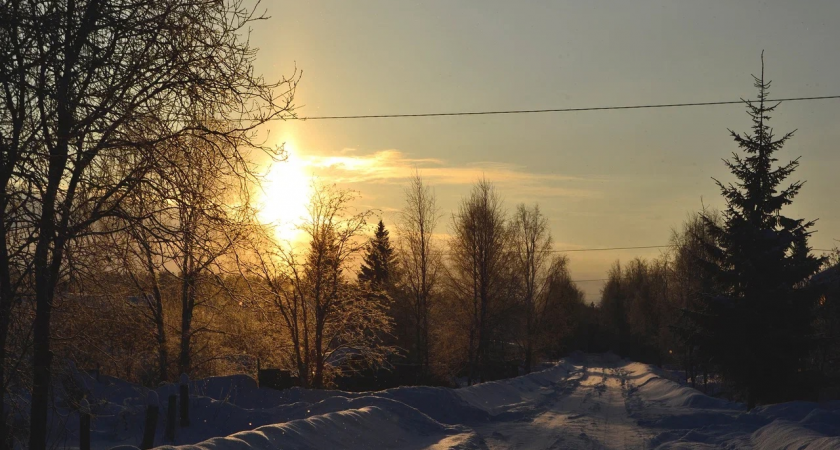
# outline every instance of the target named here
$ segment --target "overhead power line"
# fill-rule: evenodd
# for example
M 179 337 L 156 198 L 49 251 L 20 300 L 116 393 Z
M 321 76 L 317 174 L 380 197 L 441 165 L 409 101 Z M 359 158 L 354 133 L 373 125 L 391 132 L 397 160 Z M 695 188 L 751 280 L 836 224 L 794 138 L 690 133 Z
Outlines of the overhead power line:
M 556 253 L 579 252 L 602 251 L 630 250 L 643 249 L 650 249 L 665 248 L 672 247 L 669 245 L 655 245 L 653 246 L 642 246 L 620 247 L 609 247 L 587 248 L 567 249 L 547 250 L 546 253 Z M 507 250 L 503 253 L 518 253 L 514 250 Z M 445 251 L 442 255 L 450 256 L 453 254 Z
M 358 119 L 393 118 L 447 117 L 461 116 L 496 115 L 525 114 L 571 112 L 647 109 L 687 107 L 744 104 L 747 100 L 739 99 L 740 100 L 704 102 L 636 105 L 566 108 L 516 110 L 470 111 L 450 112 L 420 113 L 386 114 L 346 115 L 292 117 L 278 118 L 278 120 L 335 120 Z M 840 95 L 833 95 L 829 96 L 803 97 L 772 99 L 764 100 L 768 102 L 805 101 L 840 99 Z
M 599 251 L 627 250 L 643 249 L 647 249 L 664 248 L 670 247 L 670 245 L 655 245 L 653 246 L 642 246 L 620 247 L 596 248 L 565 249 L 559 250 L 551 250 L 551 252 L 559 253 L 574 252 Z
M 280 121 L 295 120 L 299 121 L 318 120 L 339 120 L 362 119 L 393 118 L 451 117 L 460 116 L 506 115 L 521 114 L 558 113 L 567 112 L 584 112 L 614 110 L 658 109 L 665 108 L 710 106 L 743 104 L 748 100 L 741 99 L 737 100 L 704 102 L 613 106 L 561 108 L 513 110 L 470 111 L 448 112 L 418 113 L 345 115 L 319 116 L 278 116 L 263 120 L 274 121 Z M 828 96 L 802 97 L 771 99 L 764 100 L 768 102 L 808 101 L 840 99 L 840 95 L 832 95 Z M 231 119 L 235 122 L 259 122 L 259 119 Z M 10 125 L 11 121 L 0 121 L 1 125 Z
M 604 247 L 586 248 L 568 249 L 548 250 L 547 253 L 557 253 L 580 252 L 605 251 L 633 250 L 644 249 L 650 249 L 669 248 L 673 245 L 652 245 L 648 246 L 640 246 L 618 247 Z M 821 249 L 816 248 L 811 251 L 830 252 L 835 250 L 830 249 Z M 445 251 L 442 255 L 450 256 L 453 254 Z M 516 253 L 516 251 L 507 251 L 504 253 Z M 587 281 L 599 281 L 597 280 L 584 280 Z

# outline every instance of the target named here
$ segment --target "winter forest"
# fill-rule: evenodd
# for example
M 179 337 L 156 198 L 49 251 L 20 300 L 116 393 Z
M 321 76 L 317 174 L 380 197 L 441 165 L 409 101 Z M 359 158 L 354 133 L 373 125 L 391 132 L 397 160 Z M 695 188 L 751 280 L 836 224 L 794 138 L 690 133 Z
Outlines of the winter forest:
M 478 177 L 461 191 L 455 209 L 443 209 L 437 184 L 416 166 L 406 182 L 394 185 L 402 205 L 386 215 L 351 186 L 326 178 L 308 178 L 304 214 L 294 220 L 295 239 L 285 237 L 259 215 L 264 161 L 285 165 L 288 150 L 265 139 L 264 126 L 298 119 L 299 69 L 279 79 L 266 79 L 254 68 L 261 54 L 248 38 L 252 25 L 269 18 L 243 0 L 150 1 L 146 0 L 0 0 L 0 392 L 0 447 L 9 448 L 109 448 L 113 446 L 191 445 L 212 438 L 223 439 L 197 448 L 432 448 L 432 435 L 438 448 L 509 448 L 515 439 L 534 438 L 511 425 L 504 414 L 538 415 L 552 408 L 533 392 L 590 387 L 600 411 L 615 407 L 633 423 L 618 436 L 616 426 L 595 431 L 552 421 L 554 448 L 577 448 L 582 435 L 605 448 L 651 448 L 689 441 L 676 431 L 723 424 L 689 408 L 711 408 L 723 417 L 754 413 L 756 420 L 737 419 L 745 438 L 730 446 L 775 448 L 780 439 L 830 439 L 839 430 L 790 421 L 804 430 L 771 435 L 754 432 L 776 420 L 768 404 L 819 405 L 836 420 L 840 390 L 840 250 L 816 251 L 810 240 L 820 221 L 797 214 L 797 195 L 809 188 L 796 169 L 808 160 L 787 150 L 802 132 L 773 129 L 773 117 L 787 106 L 771 93 L 772 72 L 753 53 L 752 93 L 740 103 L 752 126 L 705 131 L 730 134 L 730 155 L 706 179 L 717 188 L 721 208 L 685 205 L 685 221 L 672 223 L 660 256 L 615 259 L 597 299 L 588 298 L 571 273 L 576 256 L 556 244 L 575 237 L 553 235 L 548 202 L 519 202 L 489 175 Z M 387 411 L 390 425 L 425 431 L 418 438 L 401 428 L 389 444 L 339 434 L 358 425 L 342 425 L 333 440 L 254 444 L 246 433 L 258 426 L 281 427 L 306 419 L 314 431 L 294 435 L 330 438 L 310 417 L 347 418 L 336 412 Z M 192 418 L 174 428 L 177 385 L 195 390 L 186 396 Z M 455 406 L 430 407 L 420 397 L 443 395 L 459 397 Z M 678 412 L 663 409 L 675 394 L 705 401 L 680 403 Z M 238 431 L 250 447 L 238 447 L 223 438 Z M 224 384 L 245 375 L 253 392 Z M 223 425 L 195 425 L 223 413 Z M 704 437 L 699 445 L 722 446 L 725 441 Z M 688 425 L 671 425 L 662 418 L 680 416 Z M 349 404 L 327 407 L 339 394 Z M 306 414 L 288 408 L 306 401 Z M 527 449 L 550 443 L 519 441 Z M 152 422 L 151 441 L 139 442 Z M 665 393 L 645 391 L 660 382 Z

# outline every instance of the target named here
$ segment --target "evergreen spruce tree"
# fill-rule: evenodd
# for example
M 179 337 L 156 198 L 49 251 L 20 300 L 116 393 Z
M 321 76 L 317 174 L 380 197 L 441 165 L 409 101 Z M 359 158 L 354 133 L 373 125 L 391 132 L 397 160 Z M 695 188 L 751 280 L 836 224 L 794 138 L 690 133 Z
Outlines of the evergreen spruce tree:
M 358 277 L 359 282 L 365 284 L 372 290 L 383 290 L 387 288 L 392 280 L 394 262 L 395 258 L 394 251 L 390 243 L 389 232 L 385 227 L 382 221 L 380 220 L 374 235 L 367 245 Z
M 773 167 L 777 161 L 775 155 L 792 136 L 793 131 L 777 138 L 767 123 L 779 104 L 767 105 L 769 81 L 765 82 L 763 56 L 761 77 L 753 76 L 758 93 L 757 101 L 744 101 L 753 123 L 751 133 L 740 134 L 729 130 L 743 154 L 733 153 L 732 159 L 724 162 L 737 179 L 735 184 L 724 184 L 715 179 L 727 204 L 721 225 L 705 216 L 705 226 L 716 242 L 707 246 L 710 257 L 705 262 L 720 290 L 714 295 L 706 295 L 702 309 L 692 315 L 698 326 L 700 342 L 726 380 L 746 399 L 750 410 L 756 403 L 783 400 L 794 392 L 791 388 L 799 383 L 810 346 L 813 303 L 814 297 L 803 288 L 805 281 L 819 269 L 822 260 L 811 255 L 808 241 L 814 221 L 785 217 L 780 210 L 790 204 L 803 185 L 800 181 L 781 186 L 798 166 L 798 159 Z

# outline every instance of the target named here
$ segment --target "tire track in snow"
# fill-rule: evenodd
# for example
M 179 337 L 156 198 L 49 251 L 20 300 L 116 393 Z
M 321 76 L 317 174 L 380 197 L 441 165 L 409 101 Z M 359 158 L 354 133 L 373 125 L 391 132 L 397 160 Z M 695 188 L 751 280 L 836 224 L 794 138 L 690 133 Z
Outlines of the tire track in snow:
M 575 375 L 563 380 L 564 388 L 554 390 L 553 397 L 547 400 L 542 408 L 535 406 L 530 417 L 514 421 L 503 421 L 491 423 L 477 428 L 477 432 L 484 437 L 489 449 L 608 449 L 643 448 L 652 434 L 639 426 L 629 415 L 625 404 L 627 379 L 626 373 L 609 362 L 597 357 L 592 357 L 577 369 Z

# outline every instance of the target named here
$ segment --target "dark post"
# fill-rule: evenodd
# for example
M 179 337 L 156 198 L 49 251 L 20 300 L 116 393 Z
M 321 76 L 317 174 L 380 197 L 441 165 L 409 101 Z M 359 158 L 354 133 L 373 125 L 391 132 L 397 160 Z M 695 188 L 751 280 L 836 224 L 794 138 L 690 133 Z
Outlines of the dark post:
M 89 402 L 85 399 L 82 398 L 79 411 L 80 413 L 80 424 L 79 447 L 80 450 L 90 450 L 91 447 L 90 434 L 91 419 Z
M 6 433 L 5 438 L 5 442 L 0 442 L 0 445 L 6 445 L 2 448 L 15 449 L 14 428 L 14 417 L 13 412 L 10 411 L 5 418 Z
M 156 432 L 156 427 L 159 414 L 159 405 L 157 393 L 154 391 L 150 391 L 147 397 L 147 405 L 143 438 L 140 448 L 143 450 L 147 450 L 154 447 L 154 440 Z
M 174 442 L 175 438 L 175 432 L 177 412 L 177 397 L 174 393 L 168 396 L 167 419 L 164 438 L 167 442 Z
M 189 416 L 189 377 L 185 373 L 180 376 L 180 426 L 185 427 L 190 425 Z

